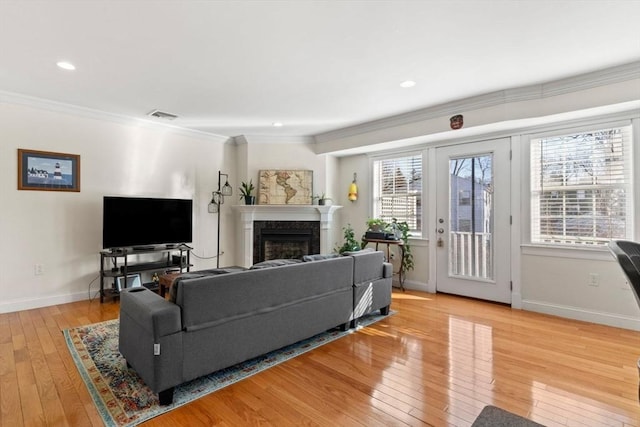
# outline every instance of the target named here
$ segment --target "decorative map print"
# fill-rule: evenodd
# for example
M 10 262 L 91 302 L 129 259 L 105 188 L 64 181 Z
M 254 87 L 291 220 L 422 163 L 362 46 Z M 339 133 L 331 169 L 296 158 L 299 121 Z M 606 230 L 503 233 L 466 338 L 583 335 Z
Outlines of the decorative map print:
M 313 171 L 309 170 L 262 170 L 259 175 L 258 204 L 268 204 L 272 205 L 283 204 L 312 204 L 313 178 Z

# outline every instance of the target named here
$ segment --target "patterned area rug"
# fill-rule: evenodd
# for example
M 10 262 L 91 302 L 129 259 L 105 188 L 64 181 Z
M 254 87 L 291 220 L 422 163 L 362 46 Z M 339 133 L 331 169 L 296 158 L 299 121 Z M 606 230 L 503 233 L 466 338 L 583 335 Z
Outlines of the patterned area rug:
M 133 370 L 127 368 L 126 363 L 118 350 L 119 321 L 117 319 L 63 331 L 70 352 L 96 406 L 106 426 L 132 426 L 171 410 L 304 353 L 354 332 L 353 328 L 344 332 L 337 329 L 331 330 L 283 348 L 181 385 L 175 388 L 173 404 L 165 406 L 159 406 L 157 395 L 150 390 Z M 365 327 L 386 317 L 375 313 L 360 319 L 358 328 Z

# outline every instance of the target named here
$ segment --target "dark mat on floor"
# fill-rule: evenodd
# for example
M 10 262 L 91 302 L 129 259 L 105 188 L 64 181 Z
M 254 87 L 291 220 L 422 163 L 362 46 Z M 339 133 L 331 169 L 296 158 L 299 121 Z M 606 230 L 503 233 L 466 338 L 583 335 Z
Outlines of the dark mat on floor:
M 486 406 L 481 412 L 472 425 L 472 427 L 543 427 L 545 426 L 527 419 L 494 406 Z

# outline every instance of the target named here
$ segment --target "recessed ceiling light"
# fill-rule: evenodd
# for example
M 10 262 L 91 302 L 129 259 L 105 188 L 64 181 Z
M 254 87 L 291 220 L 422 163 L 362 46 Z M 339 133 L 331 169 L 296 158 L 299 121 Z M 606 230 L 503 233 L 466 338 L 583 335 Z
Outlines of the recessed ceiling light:
M 274 127 L 282 127 L 284 126 L 282 122 L 273 122 L 272 125 Z
M 64 61 L 58 61 L 56 65 L 60 68 L 67 70 L 75 70 L 76 68 L 72 63 Z
M 411 80 L 407 80 L 400 83 L 400 86 L 403 88 L 410 88 L 416 85 L 416 82 Z

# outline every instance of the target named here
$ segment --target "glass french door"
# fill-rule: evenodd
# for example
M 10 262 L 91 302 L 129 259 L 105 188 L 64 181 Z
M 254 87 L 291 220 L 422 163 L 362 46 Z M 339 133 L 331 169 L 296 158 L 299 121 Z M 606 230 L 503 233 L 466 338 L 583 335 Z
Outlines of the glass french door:
M 438 291 L 507 303 L 511 303 L 510 270 L 510 161 L 509 156 L 510 142 L 507 138 L 438 148 L 436 152 L 437 161 L 436 254 L 436 287 Z

